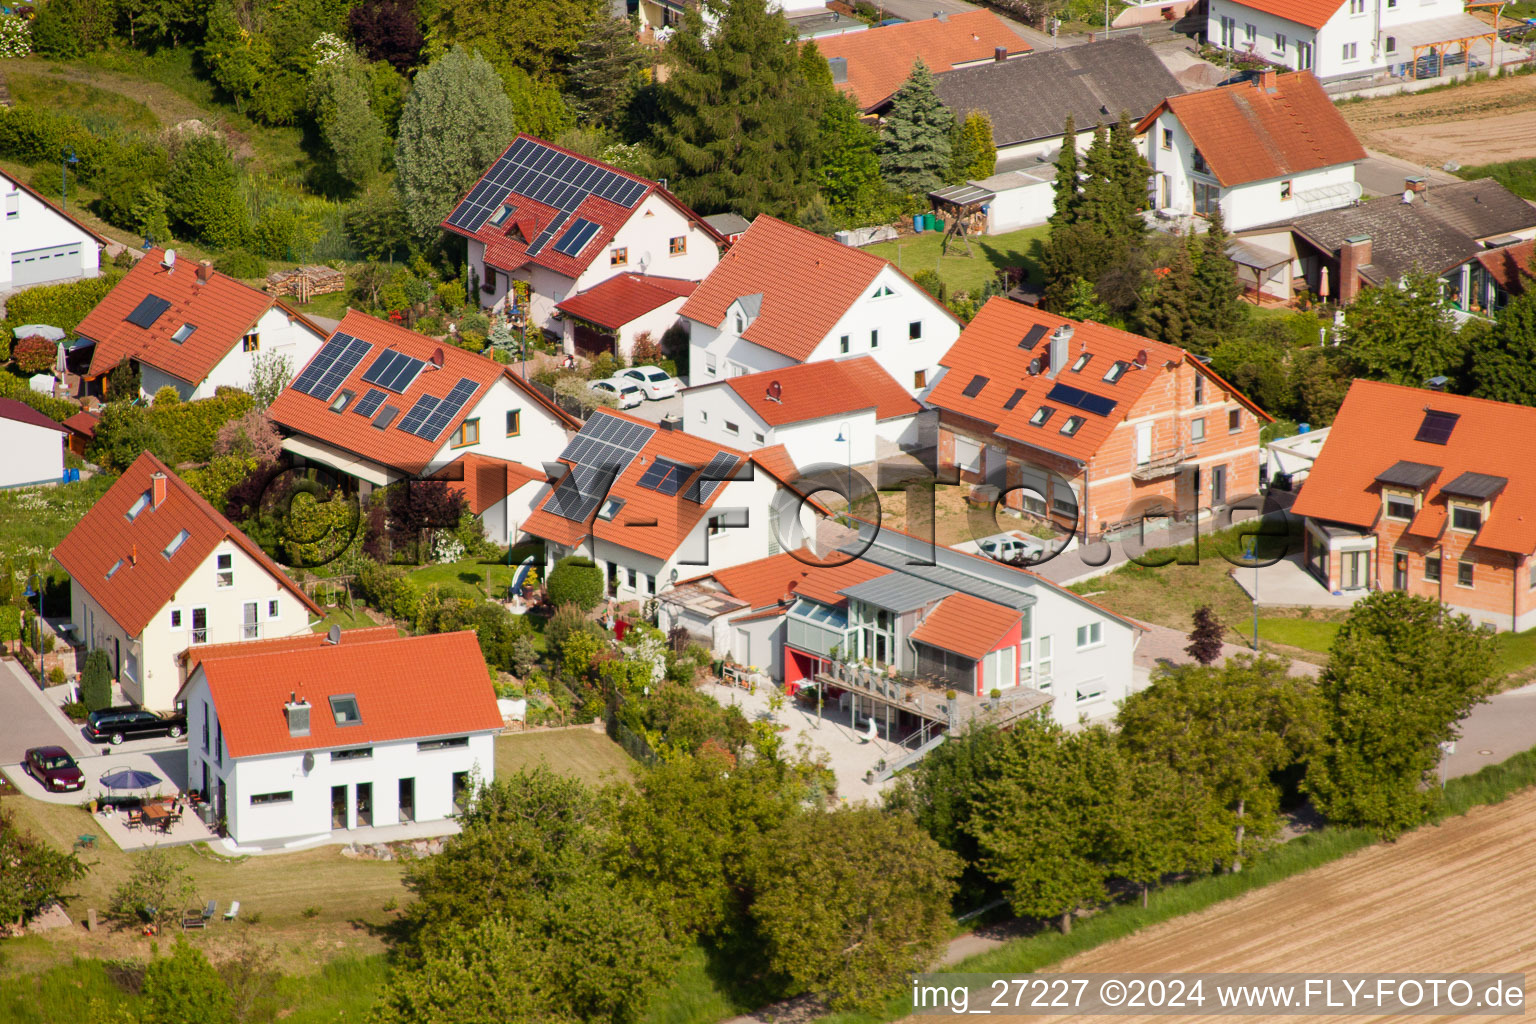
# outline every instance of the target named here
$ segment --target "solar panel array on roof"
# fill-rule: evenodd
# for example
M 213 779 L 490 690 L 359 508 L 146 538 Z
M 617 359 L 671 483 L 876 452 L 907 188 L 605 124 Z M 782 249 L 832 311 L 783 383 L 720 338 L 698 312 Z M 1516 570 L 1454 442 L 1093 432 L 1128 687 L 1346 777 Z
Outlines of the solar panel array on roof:
M 449 225 L 467 232 L 478 231 L 495 210 L 512 194 L 523 196 L 569 215 L 591 194 L 632 209 L 650 186 L 532 139 L 519 138 L 497 161 L 448 218 Z
M 732 478 L 732 472 L 740 460 L 736 455 L 720 450 L 710 461 L 688 492 L 689 499 L 699 504 L 705 504 L 711 499 L 717 489 Z
M 293 389 L 328 402 L 342 383 L 356 368 L 363 358 L 373 348 L 371 344 L 339 331 L 331 337 L 292 385 Z
M 1450 436 L 1459 418 L 1459 414 L 1437 411 L 1426 408 L 1420 427 L 1415 437 L 1416 441 L 1443 445 L 1447 444 Z
M 465 405 L 478 388 L 478 384 L 471 379 L 461 378 L 428 416 L 417 435 L 435 441 L 447 427 L 460 413 Z
M 599 225 L 583 218 L 577 218 L 555 243 L 554 247 L 556 251 L 569 256 L 575 256 L 584 248 L 599 229 Z
M 670 496 L 678 494 L 686 480 L 694 473 L 694 468 L 668 459 L 657 457 L 648 467 L 638 482 L 638 486 Z
M 147 329 L 170 307 L 171 303 L 163 298 L 151 294 L 144 297 L 125 319 L 136 326 Z
M 1022 349 L 1031 349 L 1047 332 L 1047 326 L 1036 324 L 1031 326 L 1029 330 L 1020 342 L 1018 347 Z
M 990 379 L 981 375 L 975 375 L 963 391 L 963 395 L 969 398 L 973 398 L 980 394 L 984 387 Z
M 353 408 L 354 413 L 368 417 L 372 417 L 377 411 L 387 396 L 386 392 L 378 388 L 370 388 L 364 396 Z
M 559 483 L 546 501 L 544 509 L 563 518 L 582 523 L 592 515 L 603 498 L 616 474 L 613 469 L 591 466 L 575 466 Z
M 1098 416 L 1109 416 L 1117 404 L 1115 400 L 1102 396 L 1094 395 L 1073 386 L 1057 383 L 1047 395 L 1047 399 L 1059 402 Z
M 363 382 L 381 387 L 397 393 L 404 393 L 424 366 L 425 362 L 395 350 L 388 350 L 377 357 L 362 378 Z
M 573 464 L 623 468 L 629 464 L 655 433 L 655 427 L 634 422 L 617 416 L 598 414 L 589 419 L 560 455 L 560 459 Z
M 437 407 L 439 400 L 434 396 L 422 395 L 417 400 L 398 425 L 398 429 L 419 436 L 424 436 L 421 432 L 425 421 Z

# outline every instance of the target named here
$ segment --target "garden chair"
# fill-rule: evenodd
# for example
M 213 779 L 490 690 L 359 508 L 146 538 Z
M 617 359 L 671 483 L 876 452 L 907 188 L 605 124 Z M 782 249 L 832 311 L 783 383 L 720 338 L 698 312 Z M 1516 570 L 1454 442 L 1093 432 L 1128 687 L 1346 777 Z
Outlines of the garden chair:
M 224 916 L 224 921 L 234 921 L 238 916 L 240 908 L 240 900 L 232 901 Z

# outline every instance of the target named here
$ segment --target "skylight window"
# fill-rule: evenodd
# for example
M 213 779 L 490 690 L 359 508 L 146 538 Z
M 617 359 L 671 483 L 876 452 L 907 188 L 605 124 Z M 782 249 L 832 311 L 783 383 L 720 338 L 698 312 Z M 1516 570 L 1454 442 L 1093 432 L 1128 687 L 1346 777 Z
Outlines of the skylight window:
M 1030 420 L 1030 424 L 1036 426 L 1043 426 L 1048 422 L 1055 411 L 1054 407 L 1046 406 L 1040 406 L 1032 416 Z
M 505 223 L 512 211 L 512 207 L 504 205 L 494 213 L 490 219 L 490 223 L 494 226 L 499 226 Z
M 1074 372 L 1081 372 L 1088 364 L 1092 358 L 1092 353 L 1084 352 L 1074 362 L 1070 369 Z
M 338 413 L 344 411 L 348 405 L 355 396 L 354 392 L 348 389 L 342 389 L 330 404 L 330 410 Z
M 146 490 L 137 498 L 127 512 L 126 516 L 129 521 L 133 521 L 144 509 L 148 507 L 152 500 L 152 491 Z
M 1113 383 L 1118 381 L 1125 371 L 1128 365 L 1125 361 L 1117 361 L 1112 364 L 1103 377 L 1104 382 Z
M 598 514 L 598 518 L 607 521 L 612 521 L 625 504 L 625 499 L 619 498 L 609 498 L 604 503 Z
M 108 570 L 105 575 L 105 578 L 110 580 L 123 565 L 123 560 L 118 558 Z
M 356 696 L 350 695 L 329 696 L 329 703 L 336 726 L 347 726 L 361 724 L 360 713 Z
M 189 533 L 186 529 L 182 529 L 178 533 L 170 542 L 163 551 L 164 556 L 169 560 L 189 538 Z
M 176 343 L 180 344 L 185 342 L 193 333 L 196 329 L 195 325 L 183 323 L 172 335 L 172 340 Z
M 963 395 L 968 398 L 973 398 L 978 396 L 989 381 L 988 377 L 981 375 L 975 375 L 963 391 Z
M 1060 433 L 1067 436 L 1073 436 L 1085 422 L 1085 418 L 1078 416 L 1070 416 L 1061 428 Z

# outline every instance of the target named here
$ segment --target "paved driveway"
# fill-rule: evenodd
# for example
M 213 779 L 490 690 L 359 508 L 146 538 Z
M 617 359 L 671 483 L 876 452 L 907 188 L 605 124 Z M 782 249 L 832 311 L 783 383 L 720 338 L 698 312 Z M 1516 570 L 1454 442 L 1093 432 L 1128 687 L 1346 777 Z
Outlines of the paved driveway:
M 45 705 L 46 699 L 15 660 L 0 660 L 0 764 L 18 764 L 28 748 L 58 744 L 77 756 L 88 753 L 90 747 L 78 733 L 71 735 Z

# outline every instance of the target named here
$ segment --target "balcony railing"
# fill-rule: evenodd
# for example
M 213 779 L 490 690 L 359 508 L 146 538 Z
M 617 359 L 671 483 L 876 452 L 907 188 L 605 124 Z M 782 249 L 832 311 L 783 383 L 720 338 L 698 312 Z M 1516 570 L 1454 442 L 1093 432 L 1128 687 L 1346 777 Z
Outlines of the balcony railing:
M 260 628 L 259 624 L 251 624 L 247 623 L 242 625 L 242 640 L 253 640 L 260 638 Z
M 879 699 L 897 708 L 931 720 L 943 722 L 952 730 L 977 718 L 988 717 L 998 721 L 1007 721 L 1050 704 L 1052 696 L 1030 687 L 1012 687 L 995 700 L 980 697 L 944 678 L 895 673 L 861 664 L 834 661 L 817 677 L 830 685 Z
M 202 629 L 195 629 L 191 630 L 191 643 L 194 645 L 208 643 L 208 630 L 204 628 Z
M 1147 462 L 1139 463 L 1132 473 L 1134 479 L 1142 481 L 1160 478 L 1171 474 L 1185 461 L 1186 453 L 1182 446 L 1153 453 Z

